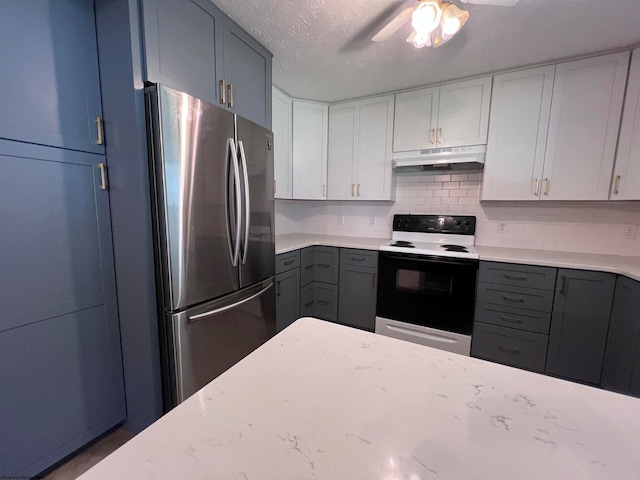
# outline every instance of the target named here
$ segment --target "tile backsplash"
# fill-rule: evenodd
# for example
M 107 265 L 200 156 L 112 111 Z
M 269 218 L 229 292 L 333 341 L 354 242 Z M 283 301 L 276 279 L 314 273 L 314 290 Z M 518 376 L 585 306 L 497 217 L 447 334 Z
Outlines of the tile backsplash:
M 468 173 L 436 174 L 428 173 L 397 174 L 396 202 L 355 202 L 276 200 L 276 233 L 311 233 L 389 238 L 391 234 L 392 217 L 394 213 L 475 215 L 477 219 L 476 245 L 520 248 L 640 256 L 640 202 L 479 202 L 482 172 Z M 630 226 L 639 230 L 628 239 L 625 234 Z M 498 233 L 498 222 L 506 222 L 506 232 Z

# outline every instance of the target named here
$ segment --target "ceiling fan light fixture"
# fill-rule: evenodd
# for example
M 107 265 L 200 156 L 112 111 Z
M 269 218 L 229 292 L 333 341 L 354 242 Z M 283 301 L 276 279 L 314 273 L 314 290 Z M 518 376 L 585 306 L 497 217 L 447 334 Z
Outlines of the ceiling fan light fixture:
M 423 33 L 418 31 L 414 29 L 406 41 L 414 46 L 414 47 L 419 48 L 428 47 L 432 46 L 432 32 L 427 33 Z
M 421 36 L 426 37 L 431 32 L 437 28 L 442 18 L 442 9 L 438 0 L 431 0 L 429 1 L 422 1 L 412 14 L 412 20 L 411 22 L 412 26 Z
M 454 4 L 452 3 L 443 9 L 440 25 L 440 31 L 443 40 L 447 40 L 454 36 L 464 25 L 467 21 L 469 17 L 469 12 L 459 8 Z

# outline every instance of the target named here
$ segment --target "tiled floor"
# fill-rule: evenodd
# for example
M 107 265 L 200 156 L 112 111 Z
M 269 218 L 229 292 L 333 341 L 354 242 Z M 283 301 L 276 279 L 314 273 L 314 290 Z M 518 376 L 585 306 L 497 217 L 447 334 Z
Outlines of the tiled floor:
M 131 433 L 123 428 L 121 428 L 111 433 L 88 448 L 82 451 L 75 456 L 64 463 L 47 475 L 43 477 L 43 480 L 74 480 L 129 440 L 134 436 Z

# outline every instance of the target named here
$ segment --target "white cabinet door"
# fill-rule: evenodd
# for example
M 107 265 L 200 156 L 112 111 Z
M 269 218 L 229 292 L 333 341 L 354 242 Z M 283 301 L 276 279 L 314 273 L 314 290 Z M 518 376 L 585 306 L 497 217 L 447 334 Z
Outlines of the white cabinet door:
M 394 95 L 389 95 L 360 101 L 359 150 L 357 169 L 357 176 L 356 195 L 359 200 L 393 200 L 394 192 L 392 181 L 392 151 L 394 108 Z
M 440 94 L 437 133 L 437 148 L 444 148 L 486 144 L 489 115 L 492 77 L 483 78 L 444 85 L 440 86 Z
M 604 200 L 608 198 L 625 88 L 630 53 L 625 52 L 558 64 L 556 71 L 543 176 L 542 199 L 557 200 Z
M 272 124 L 274 139 L 274 186 L 275 198 L 288 199 L 292 199 L 292 102 L 291 98 L 273 86 L 272 101 Z
M 401 93 L 395 96 L 395 116 L 393 134 L 393 152 L 417 150 L 436 148 L 435 137 L 437 126 L 440 87 L 434 87 Z
M 548 66 L 494 76 L 491 104 L 491 116 L 484 170 L 482 196 L 482 200 L 534 200 L 539 198 L 554 81 L 555 66 Z
M 640 200 L 640 49 L 636 49 L 633 53 L 622 122 L 610 198 L 614 200 Z
M 328 105 L 315 102 L 293 100 L 293 199 L 326 199 L 327 165 L 328 117 Z
M 331 105 L 329 109 L 329 138 L 328 161 L 327 198 L 331 200 L 350 200 L 356 198 L 356 185 L 355 167 L 358 155 L 358 141 L 359 109 L 360 102 L 355 102 Z

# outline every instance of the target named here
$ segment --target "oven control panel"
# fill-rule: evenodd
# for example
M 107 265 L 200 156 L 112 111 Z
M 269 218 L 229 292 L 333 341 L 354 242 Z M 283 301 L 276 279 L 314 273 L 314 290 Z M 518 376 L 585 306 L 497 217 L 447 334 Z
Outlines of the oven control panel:
M 395 214 L 393 221 L 393 231 L 414 232 L 451 234 L 475 235 L 476 216 L 455 216 L 433 215 L 421 215 Z

